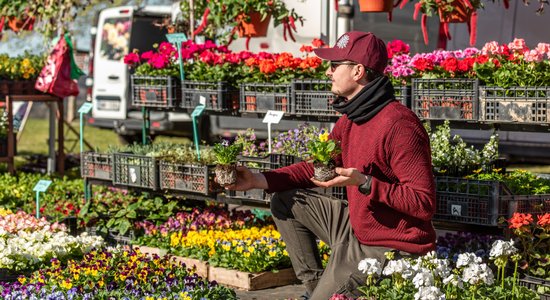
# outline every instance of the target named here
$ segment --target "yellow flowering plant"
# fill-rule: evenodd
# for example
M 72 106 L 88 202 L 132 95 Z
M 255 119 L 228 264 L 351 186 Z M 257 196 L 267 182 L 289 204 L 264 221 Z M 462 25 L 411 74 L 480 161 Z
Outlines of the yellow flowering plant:
M 322 130 L 318 138 L 313 140 L 309 141 L 308 145 L 308 149 L 306 153 L 314 163 L 321 163 L 327 165 L 332 162 L 335 155 L 340 154 L 341 150 L 338 142 L 329 138 L 329 134 L 326 130 Z
M 0 54 L 0 80 L 32 80 L 37 78 L 44 65 L 45 57 L 44 55 L 35 55 L 25 52 L 24 54 L 16 57 L 11 57 L 6 54 Z

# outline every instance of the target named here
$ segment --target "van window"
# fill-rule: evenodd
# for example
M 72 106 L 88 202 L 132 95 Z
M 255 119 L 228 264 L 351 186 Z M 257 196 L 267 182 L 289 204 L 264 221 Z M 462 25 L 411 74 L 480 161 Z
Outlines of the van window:
M 158 26 L 157 24 L 162 22 L 163 18 L 162 16 L 145 16 L 135 15 L 133 20 L 132 29 L 132 36 L 130 42 L 131 49 L 137 49 L 141 53 L 152 50 L 154 50 L 154 45 L 167 40 L 165 36 L 167 33 L 166 27 Z
M 105 19 L 102 29 L 102 37 L 100 51 L 100 57 L 104 59 L 117 61 L 121 61 L 128 52 L 129 50 L 129 40 L 130 36 L 131 22 L 129 17 L 122 17 L 118 18 L 111 18 Z

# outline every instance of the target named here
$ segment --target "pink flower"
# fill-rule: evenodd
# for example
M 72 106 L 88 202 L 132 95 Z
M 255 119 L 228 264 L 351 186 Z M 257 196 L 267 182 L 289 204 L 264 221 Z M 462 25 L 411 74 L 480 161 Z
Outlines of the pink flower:
M 527 51 L 524 53 L 524 57 L 525 61 L 530 62 L 541 62 L 544 58 L 544 53 L 542 53 L 536 50 L 529 50 L 531 51 Z
M 140 59 L 138 54 L 136 53 L 128 53 L 124 58 L 124 63 L 130 65 L 138 64 L 140 63 Z
M 388 58 L 391 58 L 396 55 L 404 54 L 408 54 L 410 51 L 410 49 L 409 45 L 400 40 L 395 40 L 388 42 L 387 46 Z
M 167 58 L 163 55 L 161 54 L 155 53 L 148 62 L 152 67 L 157 69 L 161 69 L 165 68 L 168 63 L 169 63 Z
M 524 39 L 521 39 L 515 38 L 512 42 L 508 44 L 508 47 L 512 50 L 521 53 L 523 53 L 528 50 L 528 47 L 527 47 L 525 42 Z
M 148 51 L 141 54 L 141 59 L 146 60 L 148 60 L 152 58 L 153 56 L 153 51 Z
M 550 44 L 546 43 L 538 43 L 536 49 L 539 53 L 546 54 L 550 53 Z
M 499 52 L 499 46 L 498 42 L 494 41 L 490 42 L 489 42 L 484 45 L 481 51 L 481 53 L 485 55 L 498 54 Z
M 163 42 L 159 45 L 158 50 L 158 52 L 168 57 L 169 57 L 173 56 L 176 51 L 176 50 L 173 45 L 167 42 Z

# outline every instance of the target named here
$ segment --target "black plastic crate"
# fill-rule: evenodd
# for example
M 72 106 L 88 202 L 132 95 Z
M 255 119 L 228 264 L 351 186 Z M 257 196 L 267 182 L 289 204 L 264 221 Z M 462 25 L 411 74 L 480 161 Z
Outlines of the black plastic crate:
M 412 94 L 411 98 L 412 104 L 412 108 L 419 118 L 424 119 L 450 120 L 473 121 L 478 121 L 478 89 L 479 83 L 477 79 L 469 79 L 460 78 L 456 79 L 412 79 Z
M 294 156 L 281 154 L 271 154 L 265 157 L 256 157 L 240 156 L 238 164 L 246 166 L 253 172 L 257 173 L 282 167 L 288 166 L 300 161 L 300 158 Z M 254 189 L 247 191 L 227 191 L 226 196 L 227 198 L 240 199 L 263 203 L 271 201 L 271 195 L 260 189 Z
M 158 173 L 158 161 L 156 158 L 147 156 L 127 153 L 113 153 L 113 183 L 119 185 L 130 186 L 148 189 L 157 190 L 159 186 Z
M 529 213 L 533 214 L 550 211 L 550 195 L 512 195 L 504 184 L 498 181 L 478 180 L 474 180 L 457 177 L 440 176 L 435 177 L 436 187 L 436 211 L 433 219 L 440 221 L 450 221 L 460 223 L 491 226 L 499 226 L 499 220 L 501 217 L 510 218 L 514 212 Z
M 498 87 L 490 87 L 482 86 L 479 88 L 480 114 L 480 121 L 507 123 L 513 123 L 548 124 L 550 121 L 550 86 L 538 87 L 511 87 L 506 89 Z
M 142 107 L 165 108 L 174 108 L 178 106 L 181 100 L 181 81 L 176 78 L 168 76 L 147 76 L 131 75 L 132 104 L 133 106 Z
M 519 284 L 528 288 L 538 293 L 541 300 L 550 300 L 550 281 L 540 278 L 526 275 L 525 277 L 519 279 Z
M 299 115 L 330 116 L 329 117 L 339 116 L 339 113 L 332 108 L 332 104 L 336 97 L 331 91 L 332 82 L 328 80 L 308 79 L 303 79 L 299 80 L 293 80 L 292 85 L 292 94 L 293 98 L 294 114 Z
M 216 166 L 207 166 L 171 163 L 170 162 L 160 161 L 159 165 L 160 187 L 162 190 L 181 191 L 201 194 L 204 195 L 213 195 L 221 191 L 221 187 L 214 181 L 215 174 L 214 170 Z
M 398 86 L 394 86 L 394 91 L 395 99 L 399 101 L 405 106 L 411 108 L 411 86 L 409 85 L 400 85 Z
M 226 82 L 208 82 L 188 81 L 186 80 L 182 82 L 182 90 L 183 98 L 180 107 L 182 108 L 193 109 L 200 104 L 205 104 L 205 110 L 216 111 L 220 112 L 225 111 L 238 111 L 239 105 L 239 93 L 238 89 L 232 87 Z M 204 97 L 204 101 L 201 103 L 201 97 Z
M 257 83 L 247 83 L 245 84 L 241 84 L 240 91 L 240 103 L 239 112 L 243 113 L 265 113 L 270 110 L 282 111 L 286 113 L 292 113 L 291 98 L 291 84 L 279 84 Z
M 112 180 L 113 176 L 112 155 L 93 152 L 82 152 L 81 155 L 81 176 L 84 178 L 91 178 L 105 180 Z

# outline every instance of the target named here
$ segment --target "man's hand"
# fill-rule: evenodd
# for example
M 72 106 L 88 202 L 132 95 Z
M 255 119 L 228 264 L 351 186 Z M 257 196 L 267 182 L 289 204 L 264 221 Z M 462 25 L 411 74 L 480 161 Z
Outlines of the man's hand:
M 335 170 L 338 176 L 330 180 L 325 182 L 321 182 L 316 180 L 312 178 L 312 182 L 316 185 L 323 188 L 334 187 L 349 186 L 353 185 L 358 186 L 362 184 L 366 181 L 366 176 L 354 168 L 343 168 L 337 167 Z
M 259 189 L 267 189 L 268 185 L 264 175 L 260 173 L 252 173 L 247 167 L 243 166 L 237 166 L 237 179 L 236 183 L 230 185 L 224 186 L 225 189 L 232 190 L 241 191 L 245 191 L 256 188 Z

